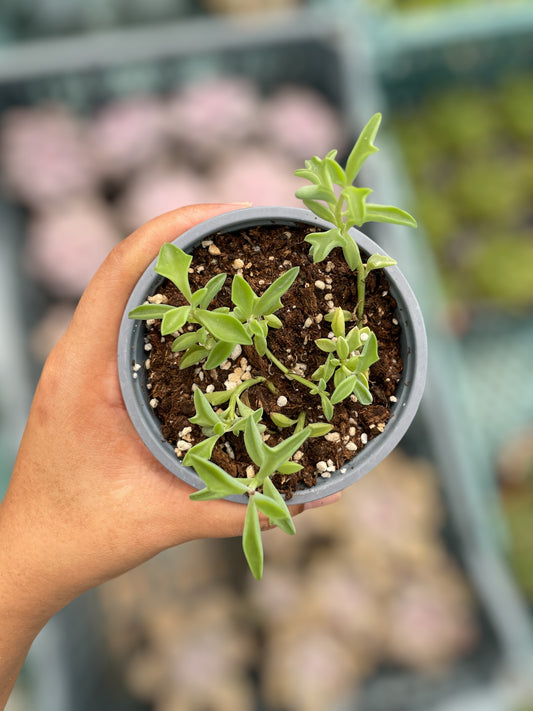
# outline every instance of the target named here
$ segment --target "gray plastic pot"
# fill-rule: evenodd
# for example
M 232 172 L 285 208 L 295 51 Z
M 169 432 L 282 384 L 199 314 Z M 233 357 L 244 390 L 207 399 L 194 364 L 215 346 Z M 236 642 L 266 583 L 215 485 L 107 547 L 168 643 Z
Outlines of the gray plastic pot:
M 422 314 L 411 288 L 397 266 L 387 268 L 390 291 L 397 302 L 397 318 L 402 329 L 402 355 L 404 363 L 403 375 L 396 392 L 397 401 L 393 406 L 391 417 L 383 433 L 373 439 L 351 460 L 343 465 L 343 474 L 339 469 L 326 479 L 319 478 L 315 486 L 295 492 L 290 504 L 309 502 L 335 493 L 355 482 L 370 471 L 394 449 L 406 432 L 416 413 L 424 390 L 427 365 L 427 342 Z M 128 302 L 120 327 L 118 350 L 119 379 L 125 404 L 130 417 L 141 439 L 151 452 L 167 469 L 196 489 L 203 488 L 204 484 L 192 468 L 184 466 L 176 456 L 173 446 L 163 438 L 158 420 L 149 404 L 150 395 L 147 389 L 147 376 L 144 364 L 147 354 L 144 348 L 145 324 L 128 318 L 129 311 L 144 302 L 148 296 L 156 293 L 163 280 L 154 270 L 156 258 L 135 286 Z M 293 225 L 299 223 L 330 229 L 331 225 L 305 209 L 280 207 L 259 207 L 243 209 L 214 217 L 190 229 L 176 240 L 182 250 L 189 252 L 204 239 L 219 232 L 231 232 L 257 225 Z M 384 252 L 375 242 L 354 228 L 351 233 L 364 253 Z M 235 496 L 232 500 L 247 503 L 247 497 Z M 142 367 L 134 371 L 135 364 Z

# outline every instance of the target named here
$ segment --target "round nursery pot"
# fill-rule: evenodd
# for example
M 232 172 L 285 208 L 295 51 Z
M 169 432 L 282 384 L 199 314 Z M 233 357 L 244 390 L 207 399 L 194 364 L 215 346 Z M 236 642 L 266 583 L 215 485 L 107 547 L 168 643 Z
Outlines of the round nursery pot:
M 367 443 L 355 456 L 327 478 L 319 477 L 315 486 L 295 491 L 290 504 L 303 503 L 322 498 L 344 489 L 370 471 L 394 449 L 406 432 L 416 413 L 424 390 L 427 365 L 427 344 L 424 323 L 418 303 L 407 281 L 397 265 L 386 269 L 390 292 L 397 303 L 396 318 L 401 328 L 402 376 L 396 390 L 390 418 L 382 432 Z M 147 372 L 144 365 L 146 359 L 145 342 L 146 327 L 144 322 L 127 318 L 129 312 L 157 292 L 164 279 L 154 272 L 155 258 L 136 285 L 127 304 L 120 328 L 118 350 L 119 379 L 125 404 L 130 417 L 141 439 L 155 457 L 171 472 L 196 489 L 204 488 L 203 482 L 192 468 L 184 466 L 176 455 L 173 445 L 162 437 L 160 423 L 150 404 L 150 393 L 147 387 Z M 237 210 L 214 217 L 192 228 L 179 237 L 175 242 L 184 251 L 190 253 L 202 241 L 218 233 L 229 233 L 261 225 L 309 225 L 326 230 L 332 226 L 306 209 L 279 207 L 257 207 Z M 363 253 L 384 252 L 374 241 L 353 228 L 351 234 Z M 232 500 L 247 503 L 247 496 L 235 496 Z

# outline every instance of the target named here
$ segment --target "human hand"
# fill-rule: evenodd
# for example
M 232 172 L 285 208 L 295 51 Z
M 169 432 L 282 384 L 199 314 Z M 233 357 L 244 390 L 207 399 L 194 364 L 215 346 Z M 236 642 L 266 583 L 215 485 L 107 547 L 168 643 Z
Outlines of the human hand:
M 163 243 L 174 239 L 195 224 L 239 205 L 195 205 L 170 212 L 144 225 L 112 251 L 84 293 L 69 328 L 49 356 L 40 379 L 8 492 L 0 507 L 0 532 L 7 569 L 17 587 L 17 609 L 32 616 L 35 628 L 79 594 L 142 563 L 164 549 L 197 538 L 241 535 L 246 506 L 226 501 L 192 502 L 189 498 L 192 489 L 160 465 L 143 445 L 126 412 L 119 387 L 116 355 L 119 324 L 131 290 Z M 326 501 L 290 507 L 293 515 Z

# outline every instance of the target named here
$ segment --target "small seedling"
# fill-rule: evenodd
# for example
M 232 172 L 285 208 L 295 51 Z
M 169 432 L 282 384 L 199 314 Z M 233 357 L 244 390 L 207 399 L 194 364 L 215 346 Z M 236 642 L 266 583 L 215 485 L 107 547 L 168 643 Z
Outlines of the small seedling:
M 206 286 L 192 293 L 188 276 L 192 257 L 175 245 L 168 243 L 161 248 L 155 268 L 156 273 L 169 279 L 187 300 L 188 305 L 176 307 L 164 304 L 144 304 L 130 311 L 130 318 L 146 320 L 161 319 L 161 332 L 163 336 L 176 333 L 186 325 L 199 325 L 200 327 L 178 335 L 173 342 L 172 348 L 174 352 L 185 351 L 180 360 L 180 369 L 186 368 L 206 359 L 205 369 L 216 368 L 229 357 L 236 345 L 254 345 L 260 355 L 264 355 L 267 348 L 268 328 L 280 328 L 283 322 L 273 313 L 282 307 L 281 297 L 291 286 L 299 271 L 297 266 L 280 275 L 259 298 L 243 277 L 238 274 L 233 278 L 231 296 L 235 308 L 231 313 L 229 307 L 221 307 L 211 310 L 207 308 L 226 282 L 227 274 L 221 272 L 209 280 Z
M 354 183 L 367 157 L 380 150 L 373 144 L 381 121 L 381 114 L 377 113 L 371 118 L 362 131 L 347 160 L 345 170 L 335 159 L 338 151 L 332 150 L 322 159 L 316 156 L 305 162 L 305 168 L 295 171 L 296 175 L 309 181 L 311 185 L 303 186 L 295 193 L 312 212 L 335 226 L 330 230 L 311 234 L 305 239 L 311 244 L 310 251 L 315 263 L 324 260 L 335 247 L 340 247 L 348 266 L 357 273 L 358 298 L 357 317 L 361 322 L 364 311 L 366 277 L 371 270 L 394 265 L 396 260 L 377 253 L 370 256 L 365 264 L 356 243 L 349 233 L 350 228 L 362 226 L 366 222 L 385 222 L 416 227 L 416 221 L 409 213 L 392 206 L 370 203 L 366 200 L 373 191 L 369 188 L 355 187 Z
M 331 396 L 331 402 L 334 406 L 353 393 L 364 406 L 372 403 L 373 399 L 369 389 L 368 377 L 370 367 L 379 360 L 377 339 L 374 333 L 367 327 L 360 328 L 355 326 L 346 333 L 344 310 L 339 307 L 334 313 L 332 321 L 332 328 L 333 338 L 320 338 L 315 341 L 318 348 L 328 354 L 326 361 L 313 373 L 312 378 L 319 381 L 323 380 L 327 383 L 333 375 L 335 389 Z

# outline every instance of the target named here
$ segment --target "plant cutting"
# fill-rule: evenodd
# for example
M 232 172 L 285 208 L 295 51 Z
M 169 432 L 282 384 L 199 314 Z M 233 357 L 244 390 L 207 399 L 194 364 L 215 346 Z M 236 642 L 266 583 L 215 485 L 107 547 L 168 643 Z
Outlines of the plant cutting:
M 381 117 L 377 114 L 367 123 L 342 169 L 333 150 L 322 159 L 314 156 L 297 174 L 311 182 L 297 191 L 307 210 L 292 208 L 252 208 L 209 221 L 183 235 L 177 244 L 164 244 L 158 257 L 134 290 L 122 324 L 119 342 L 119 367 L 126 406 L 142 438 L 161 462 L 197 489 L 191 498 L 204 500 L 229 497 L 247 504 L 243 541 L 244 554 L 256 579 L 262 576 L 263 562 L 259 512 L 288 533 L 295 533 L 287 502 L 315 499 L 337 491 L 363 475 L 395 446 L 414 415 L 422 394 L 426 359 L 424 329 L 416 301 L 393 259 L 383 254 L 370 239 L 353 228 L 370 221 L 416 226 L 413 217 L 398 208 L 368 202 L 372 190 L 352 185 L 366 159 L 377 150 L 374 143 Z

